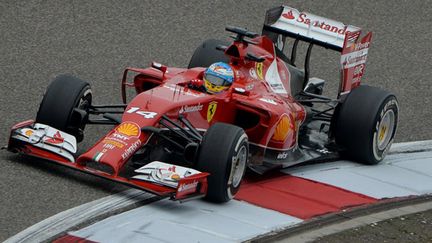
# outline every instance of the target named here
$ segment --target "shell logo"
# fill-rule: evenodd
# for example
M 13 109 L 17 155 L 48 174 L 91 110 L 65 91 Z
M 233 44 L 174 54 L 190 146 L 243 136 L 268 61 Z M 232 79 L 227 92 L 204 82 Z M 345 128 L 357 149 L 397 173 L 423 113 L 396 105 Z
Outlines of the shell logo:
M 116 128 L 116 131 L 121 134 L 133 137 L 139 137 L 140 133 L 140 131 L 139 127 L 136 123 L 130 122 L 125 122 L 121 124 Z
M 32 130 L 27 130 L 26 132 L 25 130 L 25 134 L 28 138 L 29 137 L 34 133 Z
M 280 120 L 276 128 L 273 137 L 272 135 L 272 139 L 276 141 L 283 142 L 285 141 L 289 133 L 289 131 L 293 129 L 293 126 L 288 116 L 287 115 L 283 115 L 283 116 Z

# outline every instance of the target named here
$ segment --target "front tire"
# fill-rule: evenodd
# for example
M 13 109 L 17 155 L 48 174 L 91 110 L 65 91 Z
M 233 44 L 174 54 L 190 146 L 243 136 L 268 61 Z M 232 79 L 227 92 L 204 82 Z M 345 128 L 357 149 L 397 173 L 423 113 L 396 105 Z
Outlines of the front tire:
M 398 102 L 395 96 L 389 92 L 378 88 L 367 86 L 361 86 L 351 91 L 338 109 L 335 127 L 335 139 L 337 144 L 345 149 L 342 154 L 349 158 L 359 162 L 372 165 L 378 163 L 383 160 L 393 142 L 397 127 L 398 117 Z
M 208 191 L 205 199 L 214 202 L 226 202 L 232 199 L 238 191 L 248 163 L 249 148 L 248 143 L 248 137 L 242 128 L 233 125 L 222 123 L 216 123 L 208 129 L 199 148 L 196 168 L 201 171 L 210 173 L 208 180 Z
M 54 79 L 48 87 L 45 93 L 36 116 L 36 122 L 39 123 L 45 124 L 75 136 L 78 142 L 83 141 L 83 132 L 86 122 L 88 114 L 87 113 L 88 108 L 91 104 L 92 98 L 92 93 L 89 83 L 75 77 L 68 75 L 60 75 Z

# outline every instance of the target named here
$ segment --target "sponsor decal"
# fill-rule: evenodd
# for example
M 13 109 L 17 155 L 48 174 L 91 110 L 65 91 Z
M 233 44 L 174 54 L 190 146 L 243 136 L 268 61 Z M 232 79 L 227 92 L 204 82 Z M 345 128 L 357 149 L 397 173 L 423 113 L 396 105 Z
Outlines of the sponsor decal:
M 371 40 L 372 34 L 368 33 L 358 42 L 353 43 L 349 43 L 349 40 L 345 40 L 344 46 L 341 57 L 341 67 L 343 70 L 343 79 L 344 83 L 343 92 L 350 90 L 356 83 L 360 83 L 362 77 L 364 72 L 367 59 L 368 51 L 371 44 Z M 351 38 L 356 40 L 360 37 L 358 35 L 361 31 L 347 34 L 347 39 Z
M 358 65 L 366 63 L 368 52 L 368 48 L 367 48 L 357 51 L 345 54 L 341 56 L 341 63 L 344 69 L 354 67 Z M 369 43 L 370 42 L 366 43 L 369 44 Z
M 290 19 L 291 20 L 295 18 L 291 9 L 289 12 L 282 14 L 283 17 L 287 19 Z
M 283 114 L 277 125 L 273 135 L 272 138 L 274 141 L 283 142 L 285 141 L 288 135 L 291 130 L 295 130 L 295 124 L 294 124 L 290 121 L 294 118 L 291 117 L 290 119 L 286 114 Z
M 11 135 L 12 137 L 31 144 L 33 146 L 44 149 L 64 157 L 73 163 L 75 160 L 73 156 L 77 151 L 76 144 L 76 140 L 73 136 L 46 125 L 38 123 L 34 123 L 31 129 L 27 127 L 18 129 L 14 131 Z
M 132 144 L 129 148 L 125 150 L 123 154 L 121 156 L 123 160 L 125 160 L 131 156 L 139 147 L 140 149 L 141 143 L 141 142 L 142 141 L 138 140 L 133 143 Z
M 139 127 L 136 123 L 132 122 L 124 122 L 117 127 L 116 130 L 119 134 L 117 134 L 116 138 L 119 138 L 123 140 L 126 137 L 124 136 L 133 137 L 139 137 L 141 132 Z M 112 134 L 115 135 L 116 133 Z
M 202 110 L 203 109 L 203 105 L 201 104 L 197 104 L 199 105 L 194 105 L 190 106 L 186 105 L 181 107 L 179 111 L 180 114 L 184 113 L 197 112 Z
M 20 128 L 19 134 L 26 137 L 30 143 L 37 143 L 41 142 L 41 139 L 46 139 L 49 138 L 45 136 L 46 134 L 46 132 L 45 131 L 37 130 L 33 130 L 29 128 L 22 128 L 21 130 Z
M 286 159 L 288 155 L 288 153 L 286 152 L 281 152 L 283 153 L 279 153 L 277 156 L 277 159 Z
M 136 123 L 132 122 L 123 122 L 116 128 L 114 132 L 103 140 L 104 145 L 102 146 L 106 149 L 114 149 L 114 147 L 120 148 L 124 148 L 124 147 L 129 145 L 129 141 L 133 138 L 138 138 L 141 134 L 140 128 L 139 127 Z
M 158 170 L 162 170 L 160 171 L 165 170 L 172 172 L 176 172 L 176 167 L 174 164 L 173 166 L 166 168 L 161 168 Z
M 52 138 L 49 138 L 45 140 L 44 141 L 48 143 L 55 144 L 59 144 L 64 142 L 64 138 L 61 135 L 59 131 L 57 131 Z
M 175 181 L 179 181 L 181 178 L 179 174 L 173 173 L 175 174 L 172 174 L 170 178 Z
M 29 130 L 25 131 L 25 135 L 28 137 L 29 137 L 35 132 L 33 130 L 27 129 Z
M 180 180 L 192 175 L 199 174 L 200 172 L 196 170 L 190 168 L 179 166 L 169 164 L 157 161 L 154 161 L 134 171 L 140 174 L 133 177 L 133 178 L 147 181 L 160 184 L 174 188 L 177 188 Z M 191 188 L 187 188 L 193 186 L 186 186 L 184 190 Z
M 104 153 L 101 152 L 97 152 L 93 158 L 93 159 L 95 162 L 99 162 L 100 160 L 104 154 Z
M 357 51 L 362 49 L 369 48 L 370 44 L 370 41 L 365 41 L 367 42 L 354 43 L 356 44 L 352 45 L 352 48 L 354 48 L 354 51 Z M 360 33 L 359 31 L 358 33 Z
M 176 171 L 176 167 L 174 164 L 173 166 L 167 167 L 168 168 L 164 167 L 155 168 L 156 172 L 155 177 L 161 180 L 175 181 L 173 182 L 180 181 L 181 177 Z
M 249 73 L 250 76 L 255 79 L 259 79 L 258 78 L 257 74 L 254 68 L 250 68 Z
M 112 145 L 116 147 L 121 148 L 125 145 L 126 145 L 128 144 L 124 142 L 124 141 L 116 139 L 117 138 L 110 137 L 105 139 L 104 138 L 103 143 Z
M 356 42 L 360 36 L 361 32 L 362 31 L 358 31 L 356 32 L 352 32 L 348 35 L 346 35 L 347 42 L 347 46 L 351 46 L 349 47 L 353 48 L 356 46 L 351 45 Z
M 275 59 L 268 68 L 265 75 L 265 80 L 269 85 L 273 92 L 279 94 L 287 94 L 287 91 L 286 91 L 279 74 L 279 71 L 278 71 L 276 59 Z
M 214 116 L 216 112 L 217 108 L 217 102 L 215 101 L 213 101 L 209 103 L 207 113 L 207 121 L 210 123 Z
M 162 174 L 162 178 L 164 179 L 168 178 L 174 181 L 177 181 L 181 179 L 181 176 L 177 173 L 176 172 L 176 167 L 174 164 L 173 166 L 166 168 L 159 168 L 160 173 Z
M 343 35 L 349 32 L 350 31 L 347 31 L 348 26 L 346 25 L 339 25 L 339 26 L 326 22 L 327 19 L 318 17 L 318 16 L 309 17 L 307 13 L 302 12 L 298 13 L 298 17 L 296 18 L 291 8 L 291 10 L 283 14 L 282 15 L 283 18 L 301 23 L 306 25 L 315 27 L 330 32 L 336 33 L 342 35 Z
M 106 143 L 103 145 L 104 150 L 109 150 L 107 149 L 111 150 L 115 148 L 116 146 L 112 144 Z
M 261 62 L 257 62 L 256 65 L 256 72 L 259 78 L 259 79 L 263 79 L 263 63 Z
M 187 192 L 191 191 L 195 191 L 198 184 L 198 181 L 192 181 L 194 182 L 190 183 L 181 184 L 178 189 L 178 192 L 183 192 L 187 191 Z
M 270 104 L 277 105 L 276 101 L 275 101 L 272 99 L 264 98 L 260 98 L 259 100 Z
M 125 141 L 127 141 L 132 137 L 126 136 L 128 135 L 123 135 L 118 133 L 114 133 L 113 132 L 112 137 Z

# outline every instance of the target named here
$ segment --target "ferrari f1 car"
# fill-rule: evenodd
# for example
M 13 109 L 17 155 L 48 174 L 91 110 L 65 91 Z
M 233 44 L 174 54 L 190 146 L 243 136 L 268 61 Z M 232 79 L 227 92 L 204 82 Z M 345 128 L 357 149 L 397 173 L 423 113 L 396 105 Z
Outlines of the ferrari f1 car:
M 344 158 L 367 164 L 376 164 L 382 161 L 393 141 L 398 121 L 398 102 L 394 95 L 386 91 L 361 84 L 372 36 L 370 32 L 362 37 L 360 28 L 297 10 L 286 6 L 268 9 L 261 35 L 236 27 L 227 27 L 226 30 L 233 33 L 233 43 L 212 39 L 206 41 L 196 49 L 187 68 L 171 68 L 155 62 L 148 68 L 127 68 L 124 72 L 121 87 L 123 103 L 114 105 L 92 105 L 92 92 L 88 82 L 66 75 L 59 76 L 49 85 L 41 103 L 35 119 L 16 124 L 12 129 L 8 146 L 8 150 L 42 158 L 94 175 L 105 178 L 176 200 L 184 200 L 201 197 L 217 202 L 225 202 L 231 199 L 239 189 L 246 168 L 261 174 L 269 170 L 291 166 L 305 162 Z M 341 53 L 340 69 L 341 77 L 337 98 L 323 96 L 324 80 L 310 76 L 309 66 L 312 46 L 321 46 Z M 234 71 L 234 81 L 228 90 L 215 94 L 210 94 L 187 85 L 192 80 L 201 80 L 206 67 L 219 60 L 228 63 Z M 77 154 L 77 143 L 83 139 L 84 129 L 87 124 L 114 125 L 113 129 L 83 154 Z M 297 46 L 300 41 L 308 43 L 303 69 L 296 65 Z M 128 101 L 127 88 L 133 88 L 137 94 Z

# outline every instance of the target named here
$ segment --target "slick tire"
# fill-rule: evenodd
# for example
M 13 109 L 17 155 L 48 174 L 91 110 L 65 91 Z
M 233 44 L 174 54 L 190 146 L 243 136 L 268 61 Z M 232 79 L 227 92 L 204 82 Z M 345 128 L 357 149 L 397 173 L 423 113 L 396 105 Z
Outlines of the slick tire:
M 225 55 L 223 51 L 216 50 L 217 45 L 224 45 L 226 46 L 230 44 L 228 42 L 214 39 L 209 39 L 205 41 L 201 44 L 201 45 L 197 47 L 192 57 L 188 66 L 188 68 L 201 67 L 208 67 L 212 64 L 216 62 L 224 62 L 228 63 L 229 62 L 229 58 Z
M 335 130 L 335 139 L 337 144 L 345 150 L 341 153 L 346 157 L 355 161 L 371 165 L 376 164 L 383 160 L 390 147 L 393 142 L 397 127 L 399 107 L 397 99 L 392 93 L 375 87 L 367 86 L 360 86 L 350 92 L 342 104 L 337 108 Z
M 48 87 L 39 106 L 35 122 L 45 124 L 75 136 L 78 142 L 83 141 L 83 132 L 88 116 L 87 112 L 92 100 L 92 94 L 90 85 L 85 81 L 69 75 L 60 75 L 54 79 Z
M 249 148 L 248 143 L 248 137 L 242 128 L 233 125 L 222 123 L 216 123 L 208 129 L 199 148 L 196 168 L 201 171 L 211 173 L 208 177 L 208 191 L 205 199 L 209 201 L 219 203 L 226 202 L 232 199 L 238 191 L 248 163 Z

